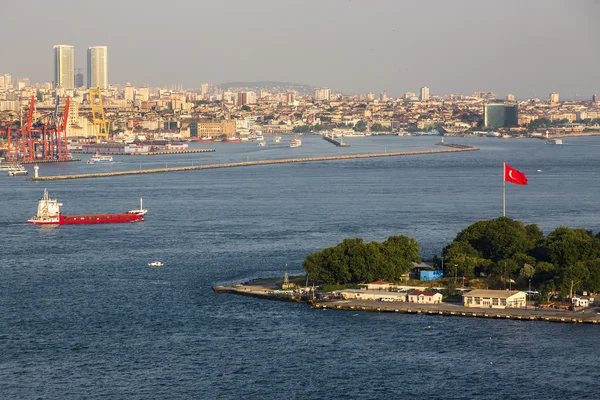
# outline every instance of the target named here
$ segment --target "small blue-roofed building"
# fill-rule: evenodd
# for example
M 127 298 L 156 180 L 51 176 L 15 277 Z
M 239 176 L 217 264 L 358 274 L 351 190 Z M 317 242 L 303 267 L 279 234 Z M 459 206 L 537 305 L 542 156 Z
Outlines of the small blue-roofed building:
M 443 271 L 441 270 L 421 270 L 419 274 L 419 279 L 423 281 L 431 281 L 435 280 L 440 279 L 443 277 Z

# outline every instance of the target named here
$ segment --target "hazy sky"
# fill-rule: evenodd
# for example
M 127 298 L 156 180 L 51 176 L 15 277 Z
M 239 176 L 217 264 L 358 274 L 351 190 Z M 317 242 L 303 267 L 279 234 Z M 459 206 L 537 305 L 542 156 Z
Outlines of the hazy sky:
M 75 46 L 77 68 L 85 69 L 87 46 L 108 45 L 109 82 L 139 85 L 199 87 L 204 82 L 275 80 L 323 86 L 349 94 L 386 91 L 391 97 L 429 85 L 431 94 L 470 93 L 477 91 L 493 91 L 500 95 L 512 93 L 522 98 L 530 96 L 547 97 L 549 92 L 556 91 L 563 97 L 588 97 L 600 91 L 598 78 L 600 29 L 600 2 L 589 0 L 352 0 L 212 0 L 99 0 L 21 1 L 9 0 L 2 5 L 4 39 L 0 43 L 0 73 L 31 77 L 32 82 L 51 81 L 53 72 L 52 45 L 69 44 Z

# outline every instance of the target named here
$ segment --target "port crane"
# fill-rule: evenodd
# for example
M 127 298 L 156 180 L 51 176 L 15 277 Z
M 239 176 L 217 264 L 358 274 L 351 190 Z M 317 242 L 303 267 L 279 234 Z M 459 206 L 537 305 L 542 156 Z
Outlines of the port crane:
M 33 125 L 33 119 L 35 104 L 35 97 L 31 96 L 28 116 L 26 124 L 21 123 L 18 128 L 13 130 L 16 122 L 7 122 L 6 130 L 7 136 L 7 157 L 9 162 L 32 163 L 38 161 L 65 161 L 69 159 L 69 156 L 66 133 L 66 126 L 68 117 L 70 101 L 70 97 L 66 97 L 62 120 L 59 116 L 60 97 L 57 96 L 56 107 L 53 116 L 46 118 L 46 122 L 38 121 Z

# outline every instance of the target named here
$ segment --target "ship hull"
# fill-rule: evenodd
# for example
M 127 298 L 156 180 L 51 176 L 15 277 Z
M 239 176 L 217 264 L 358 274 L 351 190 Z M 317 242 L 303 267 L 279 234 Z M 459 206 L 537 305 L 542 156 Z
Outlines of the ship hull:
M 40 225 L 74 225 L 89 224 L 112 223 L 122 223 L 142 221 L 144 220 L 144 215 L 140 214 L 124 213 L 119 214 L 106 214 L 86 215 L 66 216 L 60 215 L 58 219 L 51 219 L 47 220 L 41 219 L 33 219 L 28 221 L 29 224 Z

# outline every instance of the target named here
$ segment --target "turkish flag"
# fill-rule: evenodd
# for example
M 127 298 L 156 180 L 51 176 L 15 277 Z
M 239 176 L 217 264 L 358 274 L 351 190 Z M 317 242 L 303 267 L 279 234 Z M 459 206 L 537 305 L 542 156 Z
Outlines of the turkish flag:
M 528 185 L 528 181 L 524 173 L 517 170 L 505 163 L 505 167 L 504 176 L 505 181 L 508 182 L 520 185 Z

